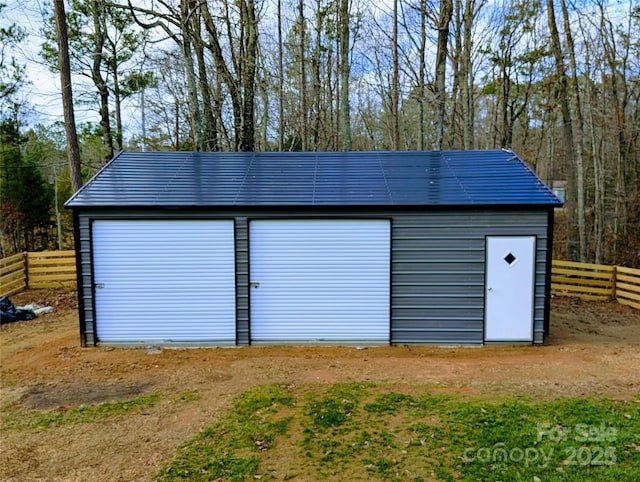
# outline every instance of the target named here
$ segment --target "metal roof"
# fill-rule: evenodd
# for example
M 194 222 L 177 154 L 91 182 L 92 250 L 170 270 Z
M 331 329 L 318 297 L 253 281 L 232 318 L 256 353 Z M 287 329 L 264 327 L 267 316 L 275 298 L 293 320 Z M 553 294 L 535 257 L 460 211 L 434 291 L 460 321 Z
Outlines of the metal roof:
M 529 166 L 514 153 L 501 150 L 485 151 L 445 151 L 357 152 L 233 153 L 189 152 L 121 152 L 98 173 L 65 204 L 71 208 L 94 207 L 152 207 L 259 206 L 451 206 L 474 205 L 563 205 L 550 188 L 539 179 Z

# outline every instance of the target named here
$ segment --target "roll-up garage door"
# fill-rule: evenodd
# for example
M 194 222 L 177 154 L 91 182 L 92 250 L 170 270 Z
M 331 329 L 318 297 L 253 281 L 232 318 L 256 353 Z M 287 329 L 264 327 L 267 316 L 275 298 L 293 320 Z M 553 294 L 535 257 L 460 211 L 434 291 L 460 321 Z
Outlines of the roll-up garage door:
M 386 220 L 258 220 L 250 222 L 250 270 L 251 338 L 255 342 L 389 342 L 390 327 L 390 222 Z
M 185 220 L 95 220 L 92 227 L 96 329 L 98 340 L 102 342 L 157 342 L 161 343 L 180 342 L 235 342 L 235 296 L 234 221 Z

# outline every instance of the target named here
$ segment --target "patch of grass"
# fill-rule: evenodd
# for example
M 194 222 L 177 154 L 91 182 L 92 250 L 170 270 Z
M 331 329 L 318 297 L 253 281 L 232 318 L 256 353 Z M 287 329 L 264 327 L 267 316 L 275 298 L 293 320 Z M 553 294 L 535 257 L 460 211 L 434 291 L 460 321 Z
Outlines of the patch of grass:
M 544 479 L 613 481 L 618 480 L 640 480 L 640 412 L 637 403 L 605 400 L 562 399 L 540 403 L 511 401 L 494 404 L 475 403 L 453 405 L 449 416 L 441 428 L 441 433 L 448 442 L 449 449 L 455 456 L 452 460 L 452 468 L 463 475 L 463 480 L 531 480 L 534 476 Z
M 410 405 L 417 405 L 412 396 L 400 393 L 385 393 L 376 397 L 374 401 L 366 404 L 363 408 L 367 411 L 375 413 L 385 413 L 396 414 L 400 409 Z
M 328 391 L 320 396 L 316 393 L 311 393 L 308 397 L 303 409 L 304 415 L 309 418 L 316 429 L 324 430 L 345 425 L 352 416 L 357 410 L 362 396 L 367 393 L 367 389 L 363 385 L 355 384 L 338 384 L 330 387 Z
M 275 413 L 279 407 L 285 406 L 289 407 L 292 406 L 295 400 L 293 396 L 277 386 L 268 386 L 246 392 L 236 399 L 233 404 L 235 413 L 242 418 L 253 418 L 263 413 Z
M 197 392 L 193 391 L 189 391 L 182 393 L 179 397 L 179 401 L 182 402 L 189 402 L 194 401 L 200 399 L 200 395 Z
M 70 408 L 59 408 L 47 411 L 33 410 L 26 410 L 15 407 L 7 407 L 3 408 L 2 423 L 2 429 L 19 430 L 41 428 L 45 429 L 63 425 L 85 423 L 97 423 L 109 417 L 120 417 L 139 412 L 160 402 L 163 398 L 160 393 L 152 393 L 125 400 L 82 405 Z M 185 403 L 199 399 L 198 393 L 189 391 L 168 399 Z
M 54 426 L 83 423 L 95 423 L 110 417 L 127 415 L 151 406 L 159 402 L 162 397 L 157 392 L 122 401 L 108 402 L 92 405 L 82 405 L 68 409 L 61 408 L 44 412 L 36 411 L 10 410 L 2 418 L 3 429 L 27 429 L 42 428 L 47 429 Z
M 157 475 L 160 480 L 221 480 L 228 481 L 263 480 L 371 480 L 392 481 L 455 480 L 476 481 L 565 480 L 640 481 L 640 405 L 637 399 L 631 402 L 572 398 L 544 401 L 510 399 L 494 402 L 437 395 L 414 388 L 410 394 L 396 392 L 388 385 L 339 384 L 331 386 L 299 387 L 293 391 L 271 386 L 247 392 L 235 401 L 226 417 L 183 446 L 174 460 Z
M 246 392 L 233 402 L 233 407 L 224 419 L 205 430 L 193 439 L 182 446 L 177 457 L 157 475 L 157 480 L 173 481 L 178 480 L 222 480 L 235 481 L 252 480 L 258 469 L 261 453 L 274 447 L 277 438 L 286 435 L 291 417 L 281 415 L 284 408 L 294 406 L 295 398 L 279 386 L 267 386 Z

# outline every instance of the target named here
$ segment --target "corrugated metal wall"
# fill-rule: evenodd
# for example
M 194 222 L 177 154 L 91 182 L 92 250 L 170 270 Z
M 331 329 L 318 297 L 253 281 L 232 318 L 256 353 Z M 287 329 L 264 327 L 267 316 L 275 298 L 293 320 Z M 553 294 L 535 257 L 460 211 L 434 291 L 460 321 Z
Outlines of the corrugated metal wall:
M 87 345 L 95 342 L 93 309 L 89 219 L 110 218 L 193 218 L 228 219 L 235 216 L 236 226 L 236 282 L 237 344 L 248 344 L 250 331 L 248 286 L 249 280 L 248 219 L 313 218 L 392 218 L 391 291 L 391 343 L 483 344 L 484 312 L 485 235 L 537 235 L 534 334 L 534 343 L 542 343 L 544 334 L 545 280 L 547 253 L 547 209 L 533 210 L 504 210 L 442 209 L 426 212 L 395 210 L 359 210 L 347 207 L 337 210 L 302 209 L 298 208 L 256 211 L 236 210 L 231 217 L 229 211 L 208 212 L 98 211 L 81 213 L 79 217 L 79 231 L 85 326 L 83 336 Z
M 491 212 L 481 211 L 468 212 L 439 211 L 430 213 L 399 216 L 394 216 L 392 236 L 392 343 L 407 343 L 426 342 L 448 344 L 479 344 L 483 343 L 485 255 L 485 235 L 537 235 L 534 342 L 542 342 L 544 313 L 544 291 L 547 239 L 547 212 L 521 211 Z

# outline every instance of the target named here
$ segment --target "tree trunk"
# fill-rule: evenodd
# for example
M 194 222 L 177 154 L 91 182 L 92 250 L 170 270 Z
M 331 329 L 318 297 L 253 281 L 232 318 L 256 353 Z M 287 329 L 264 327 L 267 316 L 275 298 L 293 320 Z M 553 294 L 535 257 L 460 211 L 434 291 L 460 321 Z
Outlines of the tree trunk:
M 64 7 L 64 0 L 54 0 L 54 13 L 56 24 L 58 51 L 63 106 L 68 159 L 69 163 L 71 184 L 74 192 L 77 192 L 82 186 L 80 155 L 75 123 L 75 116 L 73 108 L 73 101 L 67 32 L 66 17 Z
M 436 138 L 434 148 L 436 150 L 442 150 L 444 141 L 444 131 L 446 99 L 446 66 L 449 31 L 453 8 L 452 4 L 452 0 L 442 0 L 440 3 L 440 9 L 438 25 L 438 36 L 436 58 L 435 85 L 437 108 L 437 117 Z
M 308 151 L 308 123 L 307 114 L 308 110 L 307 103 L 307 84 L 306 77 L 305 54 L 305 28 L 306 20 L 304 14 L 304 0 L 299 0 L 298 6 L 299 37 L 298 41 L 299 73 L 300 103 L 300 131 L 302 151 Z
M 419 141 L 418 145 L 420 151 L 425 149 L 425 112 L 426 90 L 426 46 L 427 34 L 426 30 L 427 20 L 427 5 L 426 0 L 420 0 L 420 26 L 419 61 L 418 85 L 419 93 Z
M 204 139 L 202 125 L 202 119 L 197 92 L 195 71 L 191 46 L 192 35 L 189 18 L 193 14 L 189 0 L 181 0 L 181 8 L 180 23 L 182 38 L 182 51 L 185 64 L 191 128 L 195 151 L 204 151 Z
M 114 107 L 115 114 L 116 128 L 116 144 L 118 151 L 123 151 L 123 132 L 121 110 L 121 94 L 120 90 L 119 77 L 117 69 L 114 69 L 113 74 Z
M 204 130 L 203 149 L 207 151 L 218 151 L 218 136 L 216 123 L 213 111 L 213 103 L 211 97 L 211 90 L 208 78 L 207 66 L 204 56 L 204 45 L 201 33 L 200 15 L 192 15 L 192 26 L 195 54 L 198 67 L 198 84 L 203 106 Z
M 568 91 L 566 71 L 555 16 L 553 0 L 547 0 L 548 23 L 551 36 L 551 48 L 555 59 L 556 73 L 558 80 L 559 87 L 558 98 L 560 105 L 562 117 L 564 138 L 570 163 L 575 169 L 576 178 L 577 183 L 575 195 L 577 202 L 577 212 L 579 236 L 579 251 L 578 253 L 580 262 L 586 262 L 587 253 L 586 250 L 586 228 L 584 206 L 584 170 L 581 156 L 576 156 L 574 140 L 573 127 L 572 119 L 569 107 Z
M 472 56 L 473 34 L 473 24 L 478 13 L 476 9 L 475 0 L 466 0 L 463 21 L 463 51 L 461 63 L 462 74 L 463 120 L 463 145 L 466 150 L 474 149 L 475 145 L 474 127 L 475 121 L 474 81 Z
M 253 151 L 255 147 L 255 121 L 254 117 L 255 107 L 255 83 L 257 67 L 257 51 L 258 37 L 257 22 L 254 0 L 240 1 L 241 26 L 242 32 L 241 38 L 243 39 L 241 47 L 244 54 L 241 60 L 243 67 L 241 73 L 242 95 L 242 120 L 240 150 L 247 152 Z
M 574 150 L 577 179 L 577 195 L 580 257 L 580 262 L 586 262 L 588 255 L 587 235 L 586 230 L 585 199 L 585 179 L 583 153 L 584 149 L 584 124 L 581 107 L 580 88 L 578 80 L 576 56 L 569 15 L 565 0 L 560 0 L 563 18 L 567 49 L 569 53 L 570 65 L 572 72 L 571 82 L 572 87 L 575 121 L 572 122 L 572 126 L 575 126 L 574 144 Z
M 399 108 L 399 63 L 398 40 L 398 0 L 394 0 L 393 5 L 393 22 L 392 45 L 393 67 L 392 74 L 391 97 L 392 137 L 392 150 L 400 150 Z
M 350 151 L 352 148 L 351 129 L 350 114 L 350 95 L 349 91 L 350 71 L 350 61 L 349 57 L 350 45 L 350 23 L 349 0 L 340 0 L 339 28 L 340 48 L 341 110 L 341 125 L 342 151 Z
M 105 39 L 109 44 L 110 55 L 113 63 L 114 64 L 109 67 L 113 77 L 114 111 L 116 124 L 116 131 L 115 136 L 116 146 L 119 152 L 123 150 L 123 133 L 121 109 L 121 105 L 122 99 L 121 94 L 119 74 L 118 63 L 117 59 L 118 53 L 117 44 L 111 40 L 107 35 Z
M 179 101 L 177 97 L 175 99 L 174 111 L 175 109 L 174 126 L 174 136 L 175 140 L 174 145 L 174 150 L 177 151 L 181 150 L 180 147 L 180 110 Z
M 278 43 L 278 151 L 284 151 L 284 64 L 283 45 L 282 22 L 282 0 L 277 0 L 277 21 Z
M 602 265 L 604 253 L 603 249 L 604 245 L 604 217 L 605 205 L 604 201 L 605 197 L 604 170 L 602 155 L 601 141 L 596 134 L 595 129 L 595 116 L 594 112 L 597 101 L 593 92 L 593 88 L 591 76 L 587 74 L 587 95 L 589 100 L 590 136 L 593 163 L 594 189 L 594 235 L 595 257 L 594 262 Z M 589 66 L 589 58 L 587 52 L 586 62 Z
M 105 40 L 105 30 L 102 23 L 105 15 L 103 2 L 100 0 L 92 0 L 91 4 L 94 30 L 94 46 L 91 70 L 92 79 L 98 91 L 100 102 L 100 124 L 103 130 L 104 142 L 106 149 L 105 157 L 107 161 L 114 157 L 113 136 L 112 138 L 109 108 L 109 91 L 101 72 L 103 60 L 103 52 Z
M 233 75 L 226 62 L 216 26 L 210 13 L 206 1 L 200 5 L 203 20 L 208 33 L 209 39 L 208 47 L 212 54 L 217 74 L 227 87 L 232 106 L 233 113 L 234 135 L 234 147 L 237 151 L 241 145 L 243 112 L 242 97 L 240 90 L 239 81 Z M 218 114 L 221 115 L 218 109 Z
M 461 140 L 461 136 L 459 118 L 462 112 L 462 108 L 459 104 L 461 98 L 462 82 L 463 73 L 462 60 L 463 53 L 462 50 L 462 24 L 463 12 L 461 0 L 453 0 L 453 10 L 455 17 L 452 14 L 453 26 L 452 45 L 448 49 L 451 63 L 453 83 L 451 92 L 450 103 L 451 107 L 450 112 L 448 148 L 452 148 L 457 147 Z
M 627 159 L 630 146 L 627 140 L 625 131 L 626 115 L 629 98 L 629 91 L 626 74 L 630 46 L 632 42 L 626 41 L 621 48 L 625 50 L 622 56 L 617 56 L 615 37 L 615 28 L 611 20 L 606 17 L 603 5 L 599 5 L 601 20 L 600 34 L 603 40 L 604 54 L 605 60 L 609 69 L 610 99 L 613 104 L 615 137 L 616 142 L 615 179 L 614 232 L 613 262 L 617 264 L 624 258 L 626 249 L 619 241 L 626 239 L 628 215 L 626 176 L 627 178 Z M 629 3 L 628 30 L 625 34 L 625 38 L 631 38 L 632 3 Z
M 313 53 L 311 61 L 312 77 L 312 104 L 313 106 L 311 116 L 312 146 L 312 150 L 318 151 L 320 147 L 320 125 L 321 103 L 321 82 L 320 78 L 321 64 L 322 38 L 324 23 L 324 14 L 321 0 L 316 0 L 315 13 L 315 30 L 314 34 L 315 38 Z
M 326 115 L 326 125 L 324 131 L 333 134 L 323 136 L 326 138 L 324 150 L 337 150 L 338 148 L 336 142 L 336 133 L 338 132 L 339 124 L 335 110 L 340 101 L 336 97 L 335 87 L 337 83 L 334 79 L 333 75 L 334 71 L 334 42 L 329 42 L 326 55 L 327 55 L 326 82 L 326 93 L 327 97 L 325 103 L 328 107 L 328 112 Z

